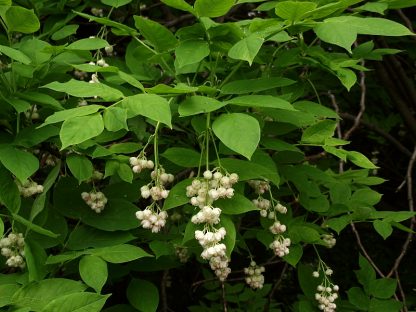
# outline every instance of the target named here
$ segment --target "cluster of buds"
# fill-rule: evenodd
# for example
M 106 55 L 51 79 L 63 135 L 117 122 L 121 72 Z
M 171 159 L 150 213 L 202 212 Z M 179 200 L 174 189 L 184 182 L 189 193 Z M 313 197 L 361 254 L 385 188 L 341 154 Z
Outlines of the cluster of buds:
M 187 248 L 181 246 L 175 245 L 175 253 L 181 263 L 187 263 L 189 259 L 189 253 Z
M 192 217 L 191 221 L 195 224 L 204 224 L 204 229 L 195 231 L 195 237 L 203 248 L 201 255 L 203 259 L 208 260 L 211 268 L 215 273 L 219 280 L 224 281 L 232 270 L 228 267 L 229 261 L 226 251 L 226 245 L 219 242 L 224 239 L 226 232 L 225 227 L 217 228 L 214 226 L 220 222 L 221 209 L 213 206 L 213 202 L 221 198 L 229 198 L 233 197 L 234 193 L 233 185 L 238 182 L 238 175 L 234 173 L 228 174 L 221 173 L 217 168 L 213 170 L 206 170 L 203 174 L 203 178 L 195 178 L 191 185 L 187 186 L 186 191 L 187 196 L 190 197 L 190 203 L 194 206 L 199 207 L 200 211 Z
M 88 73 L 83 71 L 78 70 L 74 70 L 74 76 L 80 80 L 82 80 L 82 81 L 87 79 L 88 77 Z
M 100 82 L 98 78 L 98 74 L 95 73 L 91 75 L 91 79 L 90 79 L 89 83 L 100 83 Z
M 114 50 L 113 46 L 109 45 L 110 46 L 106 46 L 104 49 L 106 53 L 108 56 L 112 56 L 114 54 Z
M 238 176 L 236 173 L 228 174 L 223 175 L 220 171 L 216 170 L 212 171 L 206 170 L 203 174 L 203 179 L 193 179 L 192 184 L 186 187 L 186 192 L 187 196 L 191 198 L 190 203 L 194 206 L 198 207 L 202 209 L 205 205 L 210 205 L 216 200 L 223 198 L 229 198 L 233 197 L 234 193 L 233 185 L 238 182 Z
M 18 181 L 16 181 L 20 194 L 24 197 L 29 197 L 36 194 L 42 193 L 44 189 L 42 185 L 40 185 L 33 181 L 26 180 L 25 182 L 21 183 Z
M 89 183 L 95 181 L 99 181 L 103 179 L 104 178 L 104 174 L 101 172 L 97 170 L 94 170 L 91 177 L 85 182 Z
M 6 265 L 10 267 L 16 267 L 23 268 L 25 267 L 24 254 L 24 248 L 25 244 L 24 239 L 22 233 L 17 234 L 11 233 L 6 237 L 2 238 L 0 241 L 1 254 L 7 258 Z
M 326 286 L 321 284 L 317 287 L 317 291 L 315 294 L 315 298 L 318 302 L 318 307 L 321 311 L 326 312 L 335 312 L 336 308 L 336 304 L 334 302 L 338 297 L 338 293 L 339 289 L 338 285 L 332 285 Z
M 136 214 L 137 219 L 141 222 L 142 227 L 150 230 L 155 233 L 159 232 L 165 225 L 168 217 L 167 211 L 162 211 L 158 204 L 158 201 L 168 198 L 169 192 L 165 187 L 166 184 L 173 182 L 174 176 L 165 172 L 164 168 L 160 167 L 155 170 L 153 170 L 150 175 L 152 180 L 149 184 L 145 185 L 140 188 L 141 196 L 146 199 L 151 197 L 152 203 L 146 207 L 144 211 L 137 211 Z M 149 168 L 154 166 L 153 162 L 144 158 L 130 157 L 130 163 L 133 167 L 133 172 L 135 166 L 139 166 L 139 170 L 143 169 L 145 165 Z
M 142 211 L 140 210 L 136 212 L 136 218 L 141 221 L 142 228 L 149 229 L 154 233 L 157 233 L 165 226 L 168 215 L 166 211 L 162 211 L 156 212 L 151 209 L 152 208 L 147 207 L 146 209 Z
M 280 223 L 280 221 L 276 220 L 273 224 L 273 225 L 269 227 L 270 232 L 275 235 L 284 233 L 286 230 L 286 225 Z
M 250 186 L 254 189 L 255 193 L 260 195 L 265 193 L 265 192 L 270 190 L 270 185 L 268 181 L 258 180 L 249 180 L 248 182 L 249 186 Z
M 59 161 L 58 157 L 54 156 L 55 155 L 48 153 L 44 153 L 46 154 L 43 154 L 44 159 L 44 163 L 48 166 L 55 166 L 58 162 Z
M 103 211 L 106 204 L 108 200 L 107 199 L 104 193 L 100 192 L 92 191 L 89 193 L 84 191 L 81 195 L 82 198 L 86 203 L 93 210 L 97 213 L 101 213 Z
M 264 282 L 264 277 L 262 273 L 266 272 L 264 266 L 257 266 L 255 261 L 251 261 L 250 266 L 246 268 L 244 268 L 244 272 L 246 276 L 245 279 L 246 283 L 253 289 L 259 289 L 263 288 Z
M 148 159 L 144 156 L 140 155 L 136 157 L 131 157 L 129 160 L 130 165 L 132 166 L 132 169 L 134 173 L 139 173 L 144 169 L 153 169 L 154 167 L 154 162 L 151 160 L 146 160 Z
M 104 16 L 103 9 L 94 7 L 92 8 L 91 9 L 91 13 L 95 16 L 99 17 L 103 17 Z
M 289 248 L 291 244 L 291 242 L 290 238 L 285 238 L 281 235 L 277 235 L 274 240 L 269 246 L 274 252 L 276 256 L 283 257 L 288 254 L 289 254 Z
M 333 248 L 336 244 L 336 240 L 332 234 L 323 234 L 321 238 L 322 238 L 323 241 L 328 248 Z
M 26 118 L 32 120 L 36 120 L 40 118 L 40 116 L 38 112 L 37 105 L 32 105 L 30 109 L 25 112 L 25 114 Z
M 78 106 L 77 104 L 78 107 L 87 106 L 88 104 L 88 102 L 84 99 L 82 99 L 78 101 Z
M 87 64 L 95 66 L 96 65 L 102 67 L 109 67 L 109 64 L 102 58 L 98 60 L 96 61 L 98 62 L 94 62 L 92 61 Z

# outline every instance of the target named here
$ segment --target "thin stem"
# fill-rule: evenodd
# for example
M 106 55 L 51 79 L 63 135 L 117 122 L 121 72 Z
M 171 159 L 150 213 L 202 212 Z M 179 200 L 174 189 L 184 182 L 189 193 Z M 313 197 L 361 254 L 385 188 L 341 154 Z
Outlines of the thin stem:
M 209 170 L 209 140 L 210 122 L 210 113 L 207 114 L 206 125 L 206 129 L 205 138 L 206 148 L 205 152 L 206 158 L 206 170 Z
M 159 168 L 159 164 L 158 147 L 158 133 L 160 125 L 160 122 L 157 122 L 157 123 L 154 134 L 154 155 L 155 163 L 156 181 L 156 185 L 159 185 L 159 176 L 158 172 Z

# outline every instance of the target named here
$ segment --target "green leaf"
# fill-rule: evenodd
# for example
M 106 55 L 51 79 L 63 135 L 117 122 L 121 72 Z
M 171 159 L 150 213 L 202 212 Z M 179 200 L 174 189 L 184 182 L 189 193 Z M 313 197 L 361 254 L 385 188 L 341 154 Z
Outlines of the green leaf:
M 360 284 L 364 286 L 364 289 L 368 292 L 371 282 L 376 279 L 376 275 L 375 271 L 367 259 L 360 254 L 359 257 L 359 262 L 360 270 L 355 271 L 355 273 Z
M 382 194 L 379 193 L 369 188 L 363 188 L 355 191 L 352 195 L 351 200 L 353 201 L 353 205 L 356 206 L 356 202 L 362 205 L 371 207 L 377 204 L 381 200 Z
M 38 170 L 39 166 L 39 162 L 37 158 L 32 154 L 28 152 L 23 151 L 14 147 L 9 145 L 5 146 L 0 146 L 0 162 L 14 175 L 22 182 L 24 182 Z
M 123 263 L 128 262 L 145 257 L 151 257 L 151 255 L 146 252 L 142 249 L 136 246 L 125 244 L 121 244 L 123 245 L 118 245 L 94 249 L 89 252 L 91 254 L 100 257 L 106 261 L 112 263 Z
M 234 5 L 235 1 L 236 0 L 197 0 L 194 5 L 195 10 L 197 15 L 200 17 L 217 17 L 225 15 L 232 7 Z
M 171 147 L 166 150 L 161 156 L 167 159 L 173 163 L 179 166 L 188 168 L 197 167 L 198 167 L 200 160 L 200 153 L 199 153 L 194 150 L 187 148 L 175 147 Z
M 0 0 L 0 6 L 11 6 L 12 4 L 12 0 Z
M 61 150 L 71 145 L 75 145 L 83 142 L 87 140 L 95 137 L 102 133 L 104 129 L 104 125 L 103 120 L 100 114 L 94 114 L 92 115 L 75 117 L 65 120 L 62 125 L 60 132 L 60 139 L 62 143 Z
M 103 115 L 104 125 L 107 130 L 112 131 L 114 132 L 119 130 L 124 129 L 128 130 L 127 121 L 127 111 L 125 108 L 117 107 L 110 107 L 105 110 Z
M 80 183 L 83 181 L 88 180 L 92 175 L 94 170 L 93 165 L 89 159 L 84 156 L 75 154 L 70 154 L 66 159 L 66 163 L 74 177 L 76 177 Z
M 102 3 L 115 8 L 119 8 L 120 7 L 128 4 L 132 2 L 132 0 L 101 0 Z
M 10 173 L 6 170 L 4 166 L 0 165 L 0 202 L 5 205 L 10 212 L 18 213 L 21 203 L 21 198 L 19 190 Z
M 84 116 L 92 114 L 103 108 L 103 106 L 97 105 L 87 105 L 89 106 L 85 106 L 64 110 L 65 111 L 56 112 L 46 118 L 45 122 L 41 125 L 42 127 L 47 125 L 56 123 L 61 122 L 74 117 Z
M 279 77 L 269 77 L 267 78 L 260 78 L 245 80 L 238 80 L 228 83 L 221 88 L 221 93 L 226 94 L 245 94 L 254 92 L 258 92 L 267 90 L 291 85 L 295 83 L 295 81 L 287 78 Z
M 233 113 L 229 114 L 223 114 L 214 121 L 212 125 L 212 128 L 216 136 L 230 149 L 250 159 L 257 147 L 260 140 L 260 127 L 257 119 L 246 114 L 238 113 Z
M 0 285 L 0 307 L 4 307 L 12 304 L 12 298 L 14 294 L 21 286 L 12 282 L 14 283 L 7 283 Z
M 392 234 L 393 230 L 393 229 L 390 223 L 383 220 L 375 220 L 373 223 L 374 228 L 377 232 L 379 234 L 383 237 L 384 241 L 386 239 Z
M 374 169 L 379 168 L 373 164 L 368 158 L 361 153 L 360 152 L 352 151 L 347 151 L 347 158 L 356 165 L 362 168 L 369 169 Z
M 122 100 L 122 106 L 128 110 L 128 114 L 129 118 L 139 115 L 141 115 L 156 121 L 163 123 L 172 128 L 171 121 L 171 113 L 169 104 L 167 100 L 160 96 L 153 94 L 140 94 L 136 95 L 130 96 Z
M 74 24 L 72 25 L 66 25 L 64 26 L 60 29 L 52 34 L 51 39 L 57 41 L 66 38 L 76 33 L 79 27 L 79 25 Z
M 144 312 L 156 312 L 159 304 L 159 293 L 157 287 L 152 283 L 145 280 L 139 279 L 132 279 L 127 288 L 127 293 L 126 291 L 127 298 L 131 305 L 138 310 Z
M 25 307 L 30 308 L 31 311 L 40 311 L 48 305 L 51 301 L 63 296 L 84 291 L 86 287 L 83 283 L 69 279 L 59 278 L 53 278 L 51 279 L 46 279 L 39 282 L 34 282 L 27 284 L 19 289 L 13 296 L 13 304 L 19 307 Z
M 294 267 L 295 267 L 302 257 L 303 253 L 303 249 L 301 245 L 297 244 L 295 245 L 291 245 L 289 254 L 285 255 L 283 258 L 285 261 Z
M 97 312 L 101 311 L 104 306 L 106 301 L 110 295 L 101 295 L 94 293 L 85 292 L 81 293 L 75 293 L 61 296 L 51 301 L 44 308 L 41 312 L 57 312 L 55 311 L 64 312 Z
M 364 293 L 361 288 L 357 287 L 353 287 L 348 290 L 348 298 L 349 302 L 361 310 L 368 311 L 368 310 L 370 304 L 370 300 L 368 296 L 364 294 Z
M 234 223 L 230 217 L 225 215 L 221 215 L 221 220 L 219 224 L 225 228 L 227 234 L 222 242 L 226 245 L 226 253 L 229 259 L 230 257 L 231 259 L 231 254 L 234 248 L 236 239 L 236 229 Z
M 107 280 L 108 274 L 107 263 L 99 257 L 94 255 L 86 255 L 81 258 L 79 265 L 79 269 L 80 275 L 82 279 L 86 284 L 94 289 L 98 293 L 100 293 Z
M 139 29 L 141 33 L 158 52 L 166 52 L 171 50 L 175 48 L 177 44 L 177 40 L 175 36 L 171 32 L 171 31 L 162 25 L 156 22 L 146 18 L 139 16 L 134 16 L 135 25 L 137 29 Z
M 24 249 L 27 267 L 29 272 L 29 281 L 39 281 L 43 279 L 47 273 L 46 269 L 45 264 L 47 257 L 45 250 L 34 241 L 25 241 L 25 245 Z
M 298 21 L 302 20 L 302 18 L 305 14 L 314 10 L 317 6 L 317 4 L 313 2 L 307 2 L 283 1 L 277 3 L 275 9 L 276 15 L 292 23 Z
M 175 50 L 175 68 L 181 68 L 187 65 L 197 63 L 201 61 L 210 54 L 210 50 L 208 42 L 199 40 L 184 40 L 186 41 L 181 41 Z
M 190 5 L 184 0 L 161 0 L 161 2 L 162 2 L 169 6 L 174 8 L 192 13 L 194 13 L 194 8 Z
M 233 215 L 236 214 L 242 214 L 251 211 L 258 210 L 258 208 L 248 199 L 243 195 L 237 193 L 230 199 L 220 199 L 215 202 L 216 207 L 222 208 L 221 209 L 223 214 Z
M 317 36 L 323 41 L 337 45 L 344 48 L 350 52 L 351 52 L 351 46 L 355 41 L 358 34 L 389 36 L 401 36 L 412 35 L 409 29 L 398 23 L 390 20 L 379 18 L 367 17 L 365 18 L 353 16 L 339 16 L 326 19 L 325 21 L 317 25 L 314 29 Z
M 370 294 L 377 298 L 386 299 L 390 298 L 394 295 L 396 290 L 397 282 L 395 279 L 389 278 L 380 278 L 382 279 L 377 279 L 371 280 L 369 286 L 369 290 Z
M 43 86 L 44 87 L 55 91 L 62 92 L 75 97 L 85 97 L 85 98 L 97 96 L 102 98 L 107 101 L 115 101 L 119 99 L 124 97 L 121 91 L 114 88 L 108 86 L 102 83 L 90 83 L 73 79 L 63 83 L 55 81 Z
M 9 32 L 20 32 L 26 34 L 35 33 L 40 27 L 40 23 L 36 15 L 33 10 L 26 9 L 20 6 L 10 6 L 5 13 L 4 20 L 7 26 Z
M 309 127 L 303 132 L 301 140 L 302 143 L 315 144 L 324 144 L 325 140 L 333 136 L 337 124 L 335 121 L 331 120 L 323 120 Z
M 357 79 L 355 72 L 350 69 L 344 68 L 340 68 L 335 70 L 337 76 L 341 82 L 349 92 L 352 86 L 356 83 Z
M 33 102 L 39 103 L 41 106 L 53 109 L 54 111 L 58 110 L 62 110 L 64 109 L 60 103 L 55 99 L 49 95 L 43 93 L 30 91 L 27 91 L 23 93 L 17 93 L 18 96 L 23 99 Z
M 153 240 L 155 241 L 150 242 L 149 245 L 150 249 L 152 250 L 156 257 L 157 260 L 160 256 L 173 255 L 175 254 L 175 250 L 171 242 L 161 241 Z
M 276 96 L 264 95 L 247 95 L 245 96 L 239 96 L 225 102 L 228 106 L 229 104 L 234 105 L 252 107 L 257 107 L 274 108 L 293 111 L 297 110 L 287 101 L 281 98 Z
M 212 98 L 203 96 L 196 95 L 187 98 L 179 105 L 178 111 L 181 116 L 189 116 L 198 114 L 211 112 L 217 110 L 222 107 L 226 105 L 226 103 L 217 100 Z
M 14 60 L 20 62 L 24 64 L 30 64 L 32 61 L 29 57 L 22 52 L 13 48 L 6 46 L 0 45 L 0 53 L 5 55 Z
M 241 40 L 232 46 L 230 50 L 228 51 L 228 55 L 230 58 L 247 61 L 249 64 L 251 66 L 254 59 L 258 53 L 264 41 L 264 39 L 255 34 L 253 34 Z
M 191 185 L 192 181 L 192 179 L 186 179 L 174 185 L 170 191 L 168 196 L 166 200 L 164 202 L 163 210 L 168 210 L 176 207 L 181 206 L 189 202 L 189 199 L 186 195 L 186 186 Z
M 67 248 L 71 250 L 83 250 L 92 247 L 104 247 L 122 244 L 134 239 L 134 236 L 128 232 L 124 231 L 117 231 L 109 232 L 96 229 L 85 225 L 81 225 L 72 231 L 68 239 L 67 244 Z
M 100 38 L 94 37 L 96 38 L 86 38 L 78 40 L 70 44 L 66 47 L 66 49 L 71 50 L 98 50 L 110 45 L 106 40 Z
M 369 312 L 400 312 L 403 305 L 402 303 L 393 299 L 389 300 L 382 300 L 374 298 L 372 298 L 370 302 Z
M 122 199 L 109 199 L 109 200 L 105 208 L 100 214 L 99 216 L 87 206 L 84 203 L 81 208 L 83 213 L 82 219 L 84 223 L 94 227 L 98 229 L 109 231 L 124 230 L 128 230 L 133 229 L 138 227 L 138 222 L 135 216 L 135 212 L 137 211 L 137 207 L 129 201 Z M 80 198 L 79 194 L 76 195 Z
M 4 223 L 2 219 L 0 217 L 0 236 L 3 237 L 4 231 Z
M 12 213 L 12 216 L 14 220 L 24 225 L 29 229 L 35 232 L 49 237 L 56 238 L 60 235 L 58 234 L 56 234 L 48 230 L 47 230 L 40 226 L 35 224 L 24 218 L 14 213 Z
M 378 13 L 384 15 L 384 11 L 386 11 L 387 10 L 389 6 L 387 3 L 369 2 L 363 5 L 356 8 L 354 9 L 357 10 L 362 10 L 370 12 Z

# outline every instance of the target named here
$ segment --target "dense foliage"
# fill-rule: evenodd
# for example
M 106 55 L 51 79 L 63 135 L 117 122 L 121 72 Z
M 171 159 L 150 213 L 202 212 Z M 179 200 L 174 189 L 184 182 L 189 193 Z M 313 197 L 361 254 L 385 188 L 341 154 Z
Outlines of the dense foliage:
M 387 311 L 408 311 L 416 306 L 411 264 L 400 266 L 408 251 L 414 227 L 412 172 L 416 154 L 408 150 L 416 136 L 413 113 L 416 94 L 413 83 L 415 55 L 405 51 L 414 41 L 412 24 L 402 9 L 411 10 L 415 0 L 268 1 L 256 0 L 176 0 L 148 1 L 114 0 L 89 1 L 67 0 L 18 1 L 0 0 L 0 164 L 0 254 L 0 311 L 158 311 Z

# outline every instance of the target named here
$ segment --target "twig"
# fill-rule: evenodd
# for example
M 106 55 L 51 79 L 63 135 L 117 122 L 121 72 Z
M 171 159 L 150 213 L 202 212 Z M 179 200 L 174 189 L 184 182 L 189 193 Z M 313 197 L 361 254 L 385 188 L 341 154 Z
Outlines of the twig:
M 270 304 L 275 292 L 279 287 L 281 284 L 283 280 L 283 277 L 286 272 L 287 268 L 288 270 L 288 265 L 289 264 L 285 263 L 280 275 L 278 279 L 274 284 L 272 289 L 269 294 L 267 303 L 264 308 L 264 312 L 268 312 L 270 308 Z
M 413 212 L 415 211 L 414 207 L 413 190 L 413 186 L 412 173 L 413 169 L 416 159 L 416 145 L 411 158 L 409 161 L 406 175 L 407 187 L 407 191 L 409 211 Z M 411 228 L 412 232 L 408 233 L 407 237 L 402 247 L 402 250 L 400 254 L 397 258 L 392 268 L 386 277 L 389 277 L 393 275 L 395 271 L 397 271 L 402 260 L 405 255 L 412 240 L 414 225 L 415 227 L 416 218 L 413 216 L 411 219 L 410 230 Z
M 161 291 L 162 307 L 162 311 L 164 312 L 168 312 L 169 308 L 168 307 L 167 297 L 166 288 L 167 279 L 168 281 L 169 270 L 165 270 L 163 273 L 163 274 L 161 282 Z
M 223 311 L 226 312 L 228 311 L 227 306 L 227 302 L 225 296 L 226 296 L 225 289 L 225 283 L 223 282 L 221 283 L 222 291 L 222 297 L 223 307 Z
M 331 91 L 328 91 L 328 96 L 330 97 L 332 106 L 333 106 L 337 114 L 339 115 L 340 111 L 338 104 L 334 95 Z M 339 139 L 342 139 L 342 131 L 339 119 L 337 122 L 337 135 Z M 344 170 L 344 163 L 341 158 L 339 161 L 339 171 L 341 174 Z M 341 147 L 340 147 L 341 149 L 343 148 Z
M 396 269 L 395 274 L 395 275 L 397 282 L 397 283 L 401 298 L 401 300 L 403 304 L 402 312 L 408 312 L 408 309 L 406 303 L 406 299 L 404 291 L 401 284 L 400 277 Z
M 360 85 L 361 91 L 360 104 L 360 108 L 359 112 L 355 118 L 353 126 L 345 133 L 344 132 L 343 140 L 347 140 L 358 127 L 360 123 L 362 117 L 366 108 L 366 81 L 365 83 L 366 77 L 364 71 L 360 71 Z M 363 60 L 360 64 L 364 67 L 365 66 L 365 62 Z
M 415 32 L 413 28 L 412 22 L 411 21 L 404 13 L 401 9 L 398 9 L 397 11 L 399 15 L 402 19 L 406 25 L 412 32 L 413 33 Z M 416 36 L 414 35 L 411 37 L 416 40 Z
M 383 137 L 395 146 L 398 150 L 404 154 L 409 157 L 411 157 L 412 153 L 395 138 L 391 135 L 380 128 L 364 120 L 360 120 L 360 125 L 365 127 L 375 132 Z M 356 119 L 354 118 L 356 117 L 348 113 L 339 113 L 340 117 L 344 119 L 352 120 Z

